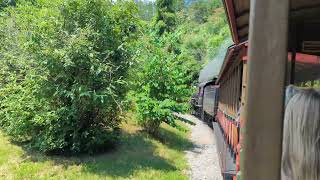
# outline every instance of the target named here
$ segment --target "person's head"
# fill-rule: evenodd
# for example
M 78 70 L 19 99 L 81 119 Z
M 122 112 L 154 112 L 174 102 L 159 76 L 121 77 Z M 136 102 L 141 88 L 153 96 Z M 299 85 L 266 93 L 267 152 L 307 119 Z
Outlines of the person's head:
M 296 93 L 289 101 L 286 108 L 284 122 L 282 165 L 282 174 L 289 179 L 296 180 L 320 180 L 320 93 L 312 89 L 296 91 Z

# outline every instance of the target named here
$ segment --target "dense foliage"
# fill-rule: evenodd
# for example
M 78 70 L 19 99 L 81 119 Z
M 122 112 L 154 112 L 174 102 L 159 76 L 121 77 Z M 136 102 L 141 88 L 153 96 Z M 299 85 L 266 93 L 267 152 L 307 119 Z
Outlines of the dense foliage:
M 156 14 L 154 18 L 154 30 L 157 35 L 161 36 L 165 33 L 172 32 L 175 28 L 176 24 L 176 20 L 175 5 L 174 1 L 170 0 L 157 0 L 156 3 L 157 10 Z
M 0 0 L 0 9 L 8 6 L 15 6 L 16 4 L 15 0 Z
M 137 6 L 140 18 L 144 21 L 151 21 L 155 13 L 155 5 L 153 1 L 145 1 L 141 0 L 143 1 L 136 1 Z
M 230 36 L 229 32 L 229 28 L 224 12 L 221 1 L 219 0 L 174 0 L 171 5 L 174 10 L 176 22 L 172 32 L 178 31 L 183 34 L 181 34 L 181 42 L 179 46 L 181 50 L 189 54 L 189 59 L 195 59 L 199 62 L 200 67 L 208 62 L 213 59 L 217 52 L 218 48 L 225 39 Z M 156 11 L 156 4 L 151 2 L 145 3 L 141 0 L 139 3 L 139 12 L 143 15 L 142 19 L 146 20 L 149 25 L 151 23 L 147 20 L 153 21 L 151 20 Z M 193 69 L 198 73 L 200 68 L 196 67 Z M 151 27 L 144 27 L 145 29 L 149 29 Z M 147 13 L 152 12 L 148 9 L 153 9 L 152 13 Z M 144 18 L 146 13 L 148 18 Z
M 200 0 L 192 2 L 187 10 L 178 13 L 181 25 L 178 27 L 181 28 L 186 32 L 182 40 L 182 48 L 189 53 L 192 58 L 197 60 L 199 64 L 203 65 L 212 60 L 215 56 L 219 48 L 224 40 L 230 36 L 229 28 L 224 12 L 221 1 L 219 0 Z
M 29 141 L 32 147 L 44 152 L 90 152 L 106 147 L 114 141 L 120 120 L 122 103 L 124 102 L 127 90 L 125 81 L 131 61 L 130 45 L 135 37 L 136 27 L 136 9 L 133 3 L 122 1 L 115 2 L 102 0 L 74 0 L 66 2 L 55 0 L 51 1 L 37 1 L 35 5 L 27 3 L 20 4 L 15 8 L 7 8 L 1 15 L 0 29 L 1 39 L 0 54 L 1 58 L 0 91 L 0 125 L 15 141 Z
M 184 112 L 188 110 L 189 98 L 197 81 L 198 73 L 202 66 L 214 56 L 218 47 L 229 34 L 220 0 L 194 0 L 190 1 L 180 0 L 158 0 L 154 3 L 149 1 L 105 0 L 0 0 L 0 128 L 16 142 L 25 142 L 33 148 L 43 152 L 71 153 L 99 151 L 110 147 L 117 140 L 119 126 L 123 114 L 130 100 L 139 117 L 138 121 L 149 133 L 157 134 L 160 124 L 164 122 L 179 129 L 173 112 Z
M 145 50 L 140 52 L 139 56 L 138 56 L 140 63 L 144 65 L 137 68 L 137 85 L 136 95 L 137 111 L 139 115 L 139 123 L 150 133 L 156 135 L 158 132 L 160 124 L 164 122 L 174 127 L 180 128 L 179 127 L 176 122 L 176 118 L 173 114 L 173 112 L 186 112 L 188 109 L 188 101 L 192 91 L 190 84 L 192 77 L 191 69 L 195 66 L 194 61 L 185 61 L 183 54 L 177 54 L 177 46 L 179 43 L 179 34 L 167 34 L 162 37 L 154 39 L 155 38 L 146 39 L 140 48 Z
M 140 117 L 139 120 L 140 124 L 151 134 L 157 134 L 160 124 L 164 122 L 174 127 L 178 128 L 175 117 L 172 112 L 185 112 L 188 110 L 189 98 L 193 91 L 193 86 L 197 80 L 199 70 L 203 64 L 215 55 L 214 53 L 221 43 L 229 34 L 227 23 L 223 17 L 223 11 L 219 0 L 209 1 L 205 0 L 192 2 L 188 7 L 183 1 L 159 0 L 156 3 L 157 11 L 152 21 L 152 25 L 145 28 L 150 30 L 142 37 L 139 54 L 137 56 L 139 66 L 135 74 L 136 82 L 135 98 L 137 105 L 137 111 Z

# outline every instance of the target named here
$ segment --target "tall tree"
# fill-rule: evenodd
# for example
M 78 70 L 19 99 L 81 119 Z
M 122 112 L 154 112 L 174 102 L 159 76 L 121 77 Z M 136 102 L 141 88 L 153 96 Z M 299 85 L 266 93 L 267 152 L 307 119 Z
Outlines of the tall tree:
M 221 4 L 220 0 L 200 0 L 192 2 L 191 2 L 189 10 L 189 14 L 191 15 L 192 19 L 198 23 L 203 23 L 207 22 L 208 18 L 216 8 L 218 8 Z
M 155 3 L 151 1 L 149 1 L 137 0 L 135 1 L 138 7 L 139 12 L 139 16 L 144 20 L 147 21 L 151 21 L 155 13 Z
M 157 34 L 157 35 L 161 36 L 166 32 L 172 32 L 174 29 L 176 25 L 175 3 L 175 1 L 171 0 L 170 0 L 157 0 L 156 3 L 157 10 L 156 11 L 156 15 L 154 19 L 154 27 Z

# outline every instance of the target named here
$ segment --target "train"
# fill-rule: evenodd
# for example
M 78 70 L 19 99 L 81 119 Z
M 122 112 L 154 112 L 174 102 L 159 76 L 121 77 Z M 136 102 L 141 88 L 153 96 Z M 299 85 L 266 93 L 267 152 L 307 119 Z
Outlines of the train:
M 284 107 L 285 87 L 291 84 L 298 86 L 307 86 L 311 87 L 320 80 L 320 33 L 320 6 L 320 1 L 304 0 L 284 0 L 280 2 L 275 0 L 266 1 L 250 0 L 222 0 L 229 24 L 232 40 L 227 40 L 219 51 L 219 55 L 202 69 L 199 76 L 198 90 L 192 98 L 192 104 L 194 108 L 193 114 L 205 122 L 213 129 L 216 139 L 222 176 L 224 180 L 255 179 L 280 179 L 282 123 Z M 256 15 L 251 17 L 251 12 Z M 267 6 L 275 8 L 263 8 Z

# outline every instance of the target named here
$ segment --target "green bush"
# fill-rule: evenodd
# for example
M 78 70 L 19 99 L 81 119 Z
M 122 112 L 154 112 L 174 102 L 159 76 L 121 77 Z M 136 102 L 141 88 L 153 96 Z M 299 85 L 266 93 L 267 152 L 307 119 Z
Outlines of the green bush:
M 127 91 L 126 79 L 131 61 L 130 51 L 131 44 L 134 40 L 137 28 L 136 7 L 133 2 L 121 1 L 116 2 L 101 0 L 73 0 L 65 2 L 61 0 L 43 1 L 39 0 L 32 4 L 26 3 L 17 4 L 16 8 L 6 8 L 2 13 L 0 25 L 0 33 L 6 33 L 4 47 L 0 47 L 1 66 L 5 67 L 0 74 L 0 125 L 15 141 L 28 141 L 32 147 L 43 152 L 56 152 L 60 153 L 67 152 L 75 153 L 82 152 L 91 152 L 107 148 L 115 142 L 117 135 L 117 131 L 121 118 L 122 107 Z
M 192 73 L 190 73 L 191 68 L 194 64 L 185 61 L 182 54 L 176 54 L 177 49 L 176 49 L 179 38 L 179 34 L 173 33 L 175 34 L 167 34 L 160 38 L 151 38 L 143 41 L 140 48 L 142 49 L 138 57 L 140 66 L 137 71 L 137 85 L 136 96 L 137 110 L 139 117 L 139 122 L 145 129 L 145 130 L 151 134 L 157 134 L 161 123 L 164 122 L 174 127 L 180 128 L 179 127 L 176 122 L 176 117 L 171 113 L 176 112 L 186 112 L 189 106 L 188 103 L 191 92 L 190 84 L 192 77 Z

